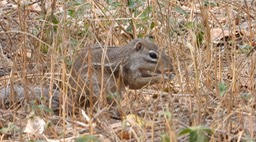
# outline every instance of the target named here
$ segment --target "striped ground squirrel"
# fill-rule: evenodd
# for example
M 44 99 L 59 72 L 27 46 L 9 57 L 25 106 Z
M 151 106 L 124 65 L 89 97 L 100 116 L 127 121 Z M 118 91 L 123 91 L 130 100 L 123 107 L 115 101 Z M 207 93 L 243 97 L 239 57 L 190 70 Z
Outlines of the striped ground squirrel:
M 174 71 L 171 60 L 156 44 L 147 39 L 142 39 L 138 38 L 131 41 L 126 45 L 122 47 L 116 47 L 112 46 L 105 48 L 100 46 L 92 47 L 87 50 L 82 51 L 75 60 L 74 63 L 71 75 L 70 83 L 72 87 L 79 91 L 85 90 L 85 93 L 90 93 L 98 95 L 102 91 L 108 94 L 112 92 L 121 91 L 126 87 L 133 89 L 139 89 L 143 87 L 148 84 L 154 84 L 159 83 L 162 81 L 166 81 L 171 80 L 171 75 L 166 75 L 165 73 Z
M 173 72 L 173 68 L 171 60 L 164 52 L 148 39 L 134 39 L 126 45 L 122 47 L 111 47 L 103 48 L 99 46 L 88 48 L 80 52 L 74 62 L 69 82 L 77 94 L 94 94 L 96 97 L 102 93 L 110 94 L 116 92 L 120 93 L 125 87 L 129 87 L 131 89 L 139 89 L 148 84 L 153 84 L 171 80 L 171 75 L 167 73 Z M 36 99 L 40 100 L 42 94 L 48 99 L 49 88 L 45 87 L 39 88 L 41 87 L 28 86 L 28 95 L 30 99 Z M 8 86 L 4 88 L 0 88 L 0 100 L 5 103 L 0 104 L 0 107 L 8 107 L 10 101 L 11 87 Z M 15 85 L 13 90 L 18 100 L 24 99 L 26 97 L 23 86 Z M 60 92 L 54 88 L 54 97 L 52 101 L 52 106 L 53 110 L 58 109 Z M 82 104 L 88 100 L 79 98 L 79 104 Z

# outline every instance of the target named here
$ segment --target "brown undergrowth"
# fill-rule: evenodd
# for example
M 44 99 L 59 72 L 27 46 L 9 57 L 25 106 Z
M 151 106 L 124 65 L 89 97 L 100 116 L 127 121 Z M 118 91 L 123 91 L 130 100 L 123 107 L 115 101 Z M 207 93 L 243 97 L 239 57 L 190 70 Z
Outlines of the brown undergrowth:
M 166 1 L 137 0 L 117 1 L 112 0 L 84 1 L 77 0 L 73 1 L 15 1 L 1 0 L 0 5 L 0 79 L 1 91 L 0 128 L 1 140 L 24 141 L 34 140 L 55 141 L 181 141 L 255 141 L 256 129 L 255 99 L 256 89 L 256 55 L 255 50 L 256 42 L 255 1 L 249 1 Z M 112 45 L 120 46 L 137 37 L 154 37 L 155 43 L 167 53 L 173 59 L 175 79 L 171 82 L 147 87 L 137 91 L 126 89 L 120 101 L 121 118 L 112 118 L 110 105 L 98 102 L 87 108 L 72 109 L 76 102 L 72 101 L 72 96 L 75 96 L 68 82 L 73 61 L 79 51 L 86 47 L 98 44 L 103 46 Z M 35 90 L 40 93 L 39 97 L 31 95 Z M 3 100 L 3 95 L 7 92 L 11 95 Z M 14 88 L 18 84 L 20 92 L 15 92 Z

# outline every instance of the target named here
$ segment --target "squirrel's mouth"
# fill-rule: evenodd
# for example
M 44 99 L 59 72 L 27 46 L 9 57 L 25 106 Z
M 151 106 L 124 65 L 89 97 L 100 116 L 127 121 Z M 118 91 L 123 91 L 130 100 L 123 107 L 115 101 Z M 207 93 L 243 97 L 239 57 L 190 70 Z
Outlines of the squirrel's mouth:
M 168 72 L 163 73 L 159 71 L 154 72 L 149 70 L 141 70 L 141 77 L 146 77 L 144 78 L 150 77 L 154 77 L 161 76 L 165 79 L 173 79 L 174 75 L 172 73 Z

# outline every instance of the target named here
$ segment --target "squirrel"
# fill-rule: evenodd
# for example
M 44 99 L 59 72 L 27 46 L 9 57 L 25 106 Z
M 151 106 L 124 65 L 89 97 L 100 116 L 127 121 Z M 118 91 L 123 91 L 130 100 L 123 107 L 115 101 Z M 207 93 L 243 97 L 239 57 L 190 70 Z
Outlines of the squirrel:
M 159 83 L 163 81 L 169 81 L 173 78 L 170 73 L 173 71 L 173 65 L 170 57 L 166 55 L 162 49 L 148 39 L 137 38 L 131 41 L 126 45 L 122 47 L 109 46 L 109 47 L 96 46 L 87 48 L 79 53 L 77 57 L 74 61 L 69 82 L 72 89 L 71 91 L 75 91 L 77 96 L 80 94 L 92 94 L 97 97 L 102 92 L 109 94 L 117 92 L 119 93 L 127 87 L 130 89 L 140 89 L 147 85 Z M 24 89 L 22 86 L 14 86 L 11 90 L 10 85 L 5 88 L 0 89 L 0 98 L 5 104 L 2 105 L 8 104 L 9 97 L 11 93 L 13 89 L 14 94 L 19 94 L 15 97 L 19 100 L 25 96 Z M 43 88 L 30 86 L 28 89 L 28 94 L 30 98 L 40 100 L 42 93 L 47 101 L 49 90 L 47 87 Z M 52 100 L 53 106 L 57 107 L 52 109 L 58 109 L 60 91 L 54 89 L 53 97 Z M 82 100 L 85 102 L 88 100 Z
M 90 47 L 80 52 L 74 62 L 73 68 L 71 74 L 70 82 L 71 86 L 80 92 L 85 90 L 85 93 L 90 93 L 98 95 L 102 88 L 107 94 L 116 92 L 117 91 L 122 91 L 126 86 L 130 89 L 140 89 L 147 85 L 159 83 L 163 81 L 167 81 L 171 80 L 171 76 L 164 73 L 171 73 L 173 69 L 171 58 L 166 55 L 162 49 L 161 49 L 154 43 L 148 39 L 137 38 L 131 41 L 126 45 L 122 47 L 117 47 L 113 46 L 105 47 L 100 46 Z M 89 87 L 91 82 L 91 88 Z

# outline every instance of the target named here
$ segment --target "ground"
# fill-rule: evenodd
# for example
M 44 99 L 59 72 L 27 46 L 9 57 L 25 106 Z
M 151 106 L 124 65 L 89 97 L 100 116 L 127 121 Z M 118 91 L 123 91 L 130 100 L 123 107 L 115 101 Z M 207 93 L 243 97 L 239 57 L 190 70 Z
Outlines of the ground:
M 256 141 L 256 114 L 255 110 L 256 78 L 256 24 L 255 20 L 256 12 L 254 1 L 189 1 L 185 0 L 177 1 L 147 1 L 137 0 L 117 1 L 113 0 L 103 1 L 102 0 L 85 2 L 77 0 L 65 2 L 60 0 L 46 1 L 17 1 L 1 0 L 0 5 L 0 92 L 1 103 L 0 112 L 0 128 L 1 140 L 24 141 L 34 140 L 55 141 L 174 141 Z M 86 47 L 98 44 L 114 46 L 122 46 L 132 39 L 138 37 L 145 38 L 149 37 L 172 58 L 175 76 L 172 81 L 143 88 L 139 90 L 132 90 L 126 89 L 122 94 L 119 107 L 111 107 L 100 99 L 90 108 L 79 108 L 75 110 L 68 108 L 76 103 L 69 97 L 77 95 L 70 90 L 68 80 L 74 59 L 79 51 Z M 26 95 L 36 91 L 40 95 L 36 97 Z M 14 86 L 19 86 L 18 91 L 11 91 Z M 49 103 L 52 98 L 55 102 L 53 104 Z

